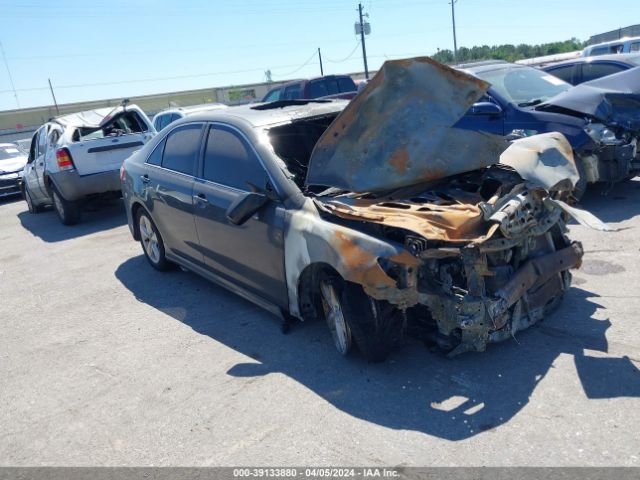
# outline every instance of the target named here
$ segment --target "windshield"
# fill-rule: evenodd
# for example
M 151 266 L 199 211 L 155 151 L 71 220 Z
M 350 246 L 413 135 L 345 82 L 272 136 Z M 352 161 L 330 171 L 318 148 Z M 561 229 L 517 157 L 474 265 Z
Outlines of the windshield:
M 22 155 L 18 149 L 17 147 L 9 146 L 0 146 L 0 160 L 4 160 L 18 157 Z
M 495 90 L 508 101 L 519 106 L 532 106 L 543 102 L 550 98 L 571 88 L 571 85 L 545 72 L 529 67 L 508 66 L 508 67 L 482 72 L 475 73 L 476 76 L 490 83 Z

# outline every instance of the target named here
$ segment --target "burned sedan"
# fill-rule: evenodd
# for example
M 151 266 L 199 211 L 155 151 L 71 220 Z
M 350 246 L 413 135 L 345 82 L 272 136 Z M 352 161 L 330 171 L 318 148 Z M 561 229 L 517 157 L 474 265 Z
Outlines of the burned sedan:
M 425 58 L 388 62 L 353 102 L 296 100 L 231 108 L 178 120 L 125 162 L 120 173 L 130 229 L 151 265 L 161 271 L 176 263 L 241 295 L 289 321 L 322 318 L 327 322 L 339 353 L 346 354 L 354 343 L 369 361 L 383 360 L 404 334 L 416 334 L 437 343 L 452 356 L 467 351 L 483 351 L 488 343 L 503 340 L 536 322 L 561 301 L 571 282 L 570 269 L 579 267 L 583 248 L 568 238 L 565 223 L 569 215 L 598 228 L 597 219 L 562 202 L 578 178 L 568 142 L 558 133 L 523 139 L 510 146 L 500 137 L 451 127 L 488 88 L 488 83 Z

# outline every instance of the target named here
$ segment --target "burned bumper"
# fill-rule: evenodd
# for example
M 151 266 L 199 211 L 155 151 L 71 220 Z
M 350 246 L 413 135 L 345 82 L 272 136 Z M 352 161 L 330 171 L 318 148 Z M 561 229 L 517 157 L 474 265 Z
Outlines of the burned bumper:
M 469 275 L 466 294 L 461 288 L 458 294 L 433 293 L 422 296 L 421 303 L 428 307 L 437 325 L 439 339 L 450 348 L 449 356 L 453 356 L 468 351 L 484 351 L 488 343 L 497 342 L 513 337 L 515 333 L 528 327 L 542 319 L 549 310 L 556 305 L 570 285 L 571 276 L 568 270 L 579 266 L 583 253 L 581 243 L 575 242 L 565 248 L 533 258 L 525 262 L 498 289 L 491 291 L 497 276 L 501 283 L 504 279 L 504 266 L 492 270 L 487 264 L 482 249 L 478 249 L 466 256 L 464 267 Z

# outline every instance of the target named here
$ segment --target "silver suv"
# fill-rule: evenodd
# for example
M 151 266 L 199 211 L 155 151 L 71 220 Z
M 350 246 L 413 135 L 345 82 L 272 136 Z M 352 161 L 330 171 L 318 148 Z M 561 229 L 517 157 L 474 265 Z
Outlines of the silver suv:
M 37 213 L 47 204 L 52 204 L 62 223 L 68 225 L 77 223 L 80 219 L 84 201 L 91 197 L 108 195 L 120 196 L 119 168 L 129 155 L 149 141 L 156 133 L 149 119 L 138 106 L 124 104 L 118 107 L 98 109 L 57 117 L 40 127 L 32 138 L 28 159 L 23 174 L 22 191 L 30 212 Z

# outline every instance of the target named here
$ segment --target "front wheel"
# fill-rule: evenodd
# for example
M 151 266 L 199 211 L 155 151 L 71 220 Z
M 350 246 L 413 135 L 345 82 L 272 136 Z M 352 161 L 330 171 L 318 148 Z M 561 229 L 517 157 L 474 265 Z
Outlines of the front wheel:
M 76 224 L 80 221 L 81 213 L 81 206 L 79 202 L 68 201 L 64 199 L 55 186 L 52 186 L 51 190 L 54 209 L 56 212 L 61 222 L 65 225 L 72 225 Z
M 140 242 L 146 258 L 153 268 L 161 271 L 168 270 L 171 265 L 165 256 L 165 252 L 164 243 L 162 238 L 154 223 L 149 216 L 144 210 L 140 209 L 137 214 L 137 224 L 140 236 Z
M 330 330 L 337 350 L 344 355 L 348 354 L 354 342 L 368 362 L 382 362 L 387 358 L 396 340 L 402 335 L 402 322 L 398 322 L 397 312 L 390 304 L 376 300 L 367 295 L 361 286 L 329 275 L 323 275 L 320 280 L 320 297 L 325 318 Z
M 32 196 L 28 189 L 26 185 L 24 185 L 23 190 L 24 198 L 27 204 L 28 209 L 29 213 L 34 214 L 40 213 L 42 209 L 41 206 L 34 203 Z

